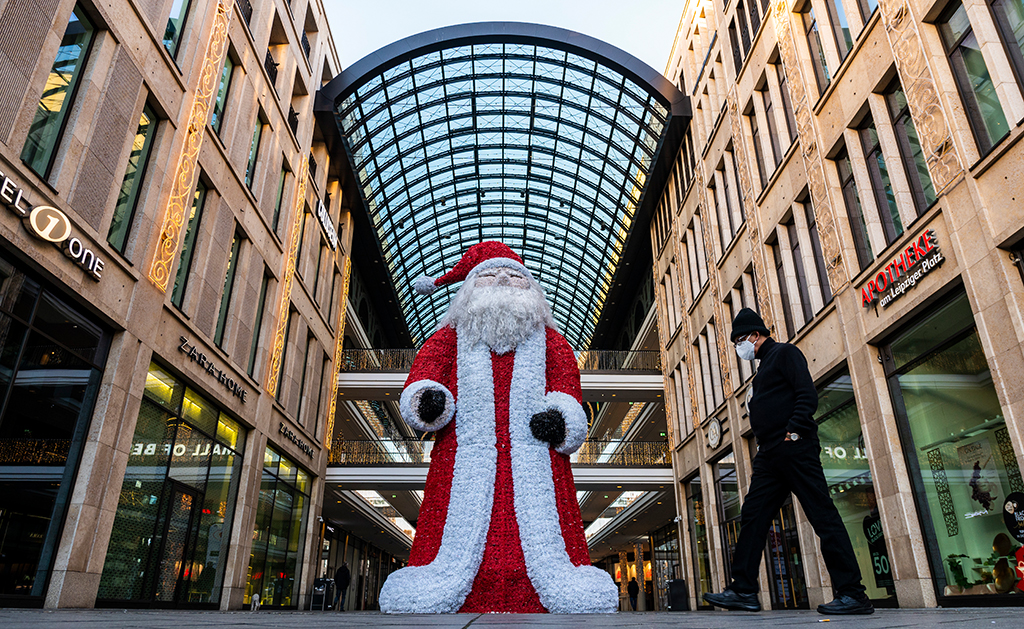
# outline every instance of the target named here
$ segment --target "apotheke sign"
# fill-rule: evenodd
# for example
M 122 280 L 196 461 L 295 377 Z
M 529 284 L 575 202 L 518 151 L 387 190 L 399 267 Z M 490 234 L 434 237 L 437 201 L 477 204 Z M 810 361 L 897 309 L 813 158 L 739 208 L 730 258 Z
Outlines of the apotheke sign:
M 0 172 L 0 200 L 13 213 L 22 219 L 28 230 L 33 236 L 51 243 L 62 251 L 64 255 L 84 270 L 88 276 L 96 281 L 100 281 L 105 262 L 86 246 L 80 237 L 73 235 L 73 225 L 66 215 L 57 208 L 45 205 L 31 206 L 26 200 L 24 190 L 16 185 L 6 174 Z
M 874 278 L 861 288 L 862 294 L 862 304 L 865 308 L 874 306 L 876 302 L 884 308 L 913 288 L 922 277 L 939 266 L 945 259 L 938 247 L 938 241 L 933 229 L 926 230 L 897 256 L 892 259 Z

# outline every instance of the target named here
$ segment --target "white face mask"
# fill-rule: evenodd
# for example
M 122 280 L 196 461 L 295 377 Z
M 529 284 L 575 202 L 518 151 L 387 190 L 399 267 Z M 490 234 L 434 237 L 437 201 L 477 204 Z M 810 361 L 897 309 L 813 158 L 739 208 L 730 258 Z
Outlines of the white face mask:
M 746 339 L 736 345 L 735 348 L 738 357 L 744 360 L 754 360 L 756 352 L 756 346 L 750 341 Z

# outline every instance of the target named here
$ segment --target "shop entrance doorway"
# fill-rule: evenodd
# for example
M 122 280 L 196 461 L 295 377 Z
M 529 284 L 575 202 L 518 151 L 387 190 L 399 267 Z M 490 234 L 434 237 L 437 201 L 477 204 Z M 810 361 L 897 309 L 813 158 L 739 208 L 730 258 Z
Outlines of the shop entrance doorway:
M 156 559 L 158 565 L 153 600 L 160 602 L 175 604 L 188 601 L 181 600 L 189 591 L 188 583 L 191 579 L 192 551 L 194 547 L 198 521 L 194 513 L 196 505 L 201 503 L 196 492 L 188 487 L 169 481 L 166 487 L 167 499 L 161 514 L 158 533 L 160 543 Z
M 773 609 L 808 609 L 807 590 L 802 566 L 800 562 L 801 557 L 792 498 L 790 496 L 780 509 L 778 515 L 773 521 L 769 531 L 766 551 Z

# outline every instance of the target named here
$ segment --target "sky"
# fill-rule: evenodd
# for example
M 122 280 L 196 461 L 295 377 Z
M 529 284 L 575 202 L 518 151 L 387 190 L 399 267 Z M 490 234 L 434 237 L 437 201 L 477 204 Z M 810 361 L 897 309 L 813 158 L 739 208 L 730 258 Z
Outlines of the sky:
M 398 40 L 431 29 L 465 23 L 487 21 L 510 21 L 538 23 L 567 29 L 597 38 L 621 49 L 645 62 L 659 72 L 664 72 L 684 4 L 683 0 L 510 0 L 503 2 L 488 2 L 483 0 L 323 0 L 343 70 L 368 54 Z

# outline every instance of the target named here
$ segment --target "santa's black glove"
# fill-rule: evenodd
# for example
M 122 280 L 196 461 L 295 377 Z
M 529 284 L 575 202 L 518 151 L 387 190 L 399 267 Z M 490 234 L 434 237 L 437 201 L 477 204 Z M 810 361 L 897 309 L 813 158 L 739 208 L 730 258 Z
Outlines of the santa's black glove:
M 548 410 L 533 415 L 530 422 L 531 431 L 534 437 L 540 441 L 548 443 L 553 448 L 565 441 L 565 421 L 561 413 L 556 410 Z
M 418 410 L 420 419 L 423 423 L 428 424 L 433 423 L 444 412 L 446 403 L 446 397 L 443 392 L 433 389 L 428 389 L 423 392 L 420 398 Z

